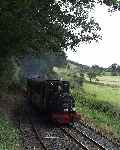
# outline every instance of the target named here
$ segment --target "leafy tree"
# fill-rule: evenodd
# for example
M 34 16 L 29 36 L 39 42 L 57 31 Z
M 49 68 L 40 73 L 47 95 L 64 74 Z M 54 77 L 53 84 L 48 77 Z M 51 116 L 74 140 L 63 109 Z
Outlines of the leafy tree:
M 93 40 L 97 41 L 100 37 L 97 31 L 100 30 L 99 24 L 97 24 L 92 16 L 90 19 L 89 14 L 90 10 L 94 8 L 94 2 L 90 0 L 81 0 L 83 1 L 77 0 L 40 0 L 42 1 L 36 0 L 37 1 L 31 0 L 5 0 L 0 2 L 0 60 L 0 73 L 5 67 L 4 61 L 8 66 L 10 61 L 11 57 L 15 56 L 20 58 L 26 54 L 28 54 L 31 48 L 36 55 L 43 53 L 49 53 L 47 52 L 53 53 L 57 52 L 58 53 L 62 51 L 64 57 L 65 55 L 63 51 L 64 48 L 69 48 L 74 49 L 74 47 L 78 45 L 82 42 L 90 42 Z M 79 32 L 76 32 L 79 27 Z
M 112 75 L 115 76 L 117 75 L 117 64 L 115 63 L 113 64 L 109 67 L 109 68 L 111 72 Z
M 77 44 L 82 41 L 90 41 L 94 39 L 97 40 L 99 36 L 96 33 L 96 29 L 100 29 L 98 24 L 92 19 L 88 20 L 88 13 L 89 9 L 91 9 L 92 5 L 78 1 L 72 2 L 66 1 L 66 3 L 62 2 L 56 2 L 53 0 L 46 0 L 38 1 L 40 0 L 32 1 L 34 0 L 25 1 L 15 0 L 13 1 L 5 0 L 1 2 L 0 9 L 0 35 L 1 55 L 2 57 L 10 55 L 18 54 L 22 53 L 31 48 L 35 51 L 41 52 L 50 50 L 54 51 L 58 51 L 68 46 L 72 48 Z M 76 35 L 76 33 L 73 33 L 73 30 L 79 27 L 81 28 L 81 32 Z M 61 10 L 61 5 L 65 9 Z M 88 10 L 84 10 L 87 8 Z M 71 13 L 74 12 L 74 14 Z
M 91 83 L 92 81 L 92 79 L 96 79 L 96 76 L 98 76 L 102 73 L 103 69 L 104 68 L 102 68 L 97 65 L 92 65 L 91 69 L 90 67 L 87 73 L 88 76 L 90 80 Z
M 97 75 L 96 74 L 94 71 L 90 70 L 87 74 L 90 80 L 91 83 L 93 78 L 94 79 L 95 79 Z
M 37 56 L 42 54 L 55 55 L 62 55 L 64 60 L 66 58 L 65 54 L 63 50 L 68 47 L 72 49 L 81 42 L 89 42 L 92 40 L 98 40 L 100 37 L 97 32 L 97 30 L 100 30 L 99 24 L 95 22 L 93 18 L 89 18 L 89 10 L 93 8 L 93 3 L 86 1 L 76 1 L 78 0 L 73 1 L 69 0 L 68 1 L 60 0 L 62 1 L 48 0 L 40 0 L 42 1 L 36 0 L 37 1 L 31 0 L 15 0 L 13 1 L 5 0 L 0 2 L 0 47 L 1 45 L 0 54 L 0 76 L 3 74 L 6 67 L 9 68 L 12 63 L 11 60 L 12 57 L 19 59 L 32 51 Z M 78 28 L 81 28 L 77 34 L 74 30 Z
M 109 8 L 110 13 L 111 12 L 119 10 L 120 12 L 120 1 L 118 0 L 103 0 L 103 2 L 102 1 L 100 2 L 105 4 L 108 6 L 112 6 Z
M 118 65 L 116 70 L 117 70 L 118 75 L 120 75 L 120 65 Z

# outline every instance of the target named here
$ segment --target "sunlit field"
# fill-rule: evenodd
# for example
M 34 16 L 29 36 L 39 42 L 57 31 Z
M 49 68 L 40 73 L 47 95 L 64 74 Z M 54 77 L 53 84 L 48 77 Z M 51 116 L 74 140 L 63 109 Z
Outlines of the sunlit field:
M 96 78 L 99 80 L 99 83 L 103 83 L 107 85 L 115 86 L 119 86 L 120 88 L 120 76 L 100 76 Z
M 84 83 L 84 84 L 83 88 L 86 93 L 90 95 L 88 96 L 94 97 L 93 100 L 95 99 L 96 100 L 101 101 L 105 101 L 110 103 L 116 106 L 119 106 L 120 108 L 120 88 L 118 87 L 113 87 L 98 85 L 88 83 Z

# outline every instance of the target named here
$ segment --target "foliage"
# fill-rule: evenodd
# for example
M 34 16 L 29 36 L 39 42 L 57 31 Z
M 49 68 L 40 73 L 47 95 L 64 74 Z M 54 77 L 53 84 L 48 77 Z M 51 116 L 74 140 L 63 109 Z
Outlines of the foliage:
M 102 68 L 97 65 L 92 65 L 94 66 L 90 67 L 87 73 L 88 76 L 90 80 L 91 83 L 92 81 L 92 79 L 96 79 L 96 76 L 100 75 L 103 70 L 103 68 Z
M 110 66 L 109 66 L 107 70 L 110 71 L 112 76 L 120 75 L 120 66 L 116 63 L 114 63 Z
M 20 146 L 21 143 L 19 137 L 20 139 L 19 135 L 19 131 L 13 127 L 9 121 L 4 118 L 6 117 L 2 117 L 4 116 L 0 114 L 0 150 L 6 150 L 4 149 L 8 150 L 6 149 L 11 150 L 21 150 L 22 148 Z
M 116 107 L 112 102 L 111 100 L 111 102 L 107 101 L 100 100 L 96 99 L 96 96 L 94 92 L 94 95 L 92 95 L 88 92 L 89 93 L 82 91 L 80 94 L 80 92 L 76 90 L 77 91 L 72 90 L 74 91 L 72 92 L 75 97 L 77 97 L 77 102 L 75 103 L 81 103 L 79 104 L 85 107 L 89 107 L 87 108 L 92 109 L 99 111 L 99 112 L 103 112 L 107 114 L 115 117 L 118 118 L 120 117 L 119 106 L 117 109 L 117 105 Z M 88 90 L 86 89 L 85 89 L 86 91 Z
M 54 70 L 57 74 L 60 80 L 61 79 L 70 81 L 70 84 L 72 88 L 76 87 L 77 88 L 81 88 L 83 84 L 84 78 L 84 74 L 82 72 L 78 71 L 77 70 L 77 73 L 75 69 L 72 69 L 68 67 L 70 65 L 68 65 L 63 68 L 61 68 L 57 69 L 59 68 L 54 68 Z
M 5 69 L 4 65 L 5 63 L 9 64 L 11 57 L 15 57 L 20 58 L 26 54 L 28 54 L 30 50 L 37 55 L 49 52 L 49 53 L 54 52 L 58 53 L 62 51 L 63 56 L 64 58 L 65 54 L 63 50 L 69 48 L 74 49 L 74 47 L 79 45 L 82 42 L 90 42 L 93 40 L 97 41 L 101 38 L 98 32 L 100 29 L 99 24 L 95 22 L 94 18 L 89 15 L 90 12 L 94 7 L 95 2 L 91 0 L 73 0 L 75 1 L 69 0 L 40 0 L 42 1 L 36 0 L 37 1 L 31 0 L 15 0 L 13 1 L 5 0 L 0 2 L 0 44 L 1 48 L 0 53 L 0 73 Z
M 75 87 L 78 88 L 82 87 L 84 79 L 84 74 L 80 72 L 76 73 L 78 72 L 71 72 L 70 75 L 72 79 L 73 83 L 73 86 L 71 87 Z
M 70 68 L 72 69 L 73 68 L 77 68 L 78 71 L 84 73 L 86 73 L 89 69 L 90 67 L 86 65 L 80 64 L 76 62 L 69 60 L 67 60 L 68 63 Z
M 64 49 L 70 48 L 72 49 L 80 43 L 83 42 L 90 42 L 93 40 L 97 41 L 100 37 L 97 31 L 100 30 L 99 24 L 95 22 L 94 18 L 89 18 L 89 13 L 92 8 L 94 3 L 90 1 L 82 1 L 74 0 L 76 1 L 66 0 L 68 1 L 60 0 L 62 1 L 56 0 L 40 0 L 42 1 L 36 0 L 37 1 L 31 0 L 15 0 L 13 1 L 5 0 L 0 2 L 0 44 L 1 48 L 0 53 L 0 78 L 2 73 L 4 73 L 5 65 L 11 68 L 11 61 L 10 61 L 12 57 L 21 59 L 25 55 L 30 53 L 31 51 L 38 56 L 45 53 L 52 55 L 56 54 L 61 55 L 62 53 L 63 59 L 66 58 L 64 51 Z M 77 29 L 80 29 L 76 33 Z
M 74 3 L 68 1 L 64 2 L 60 1 L 57 2 L 53 0 L 40 1 L 38 0 L 35 1 L 31 0 L 27 1 L 23 1 L 17 0 L 13 1 L 3 0 L 0 5 L 0 23 L 1 21 L 0 30 L 0 39 L 1 51 L 0 56 L 4 57 L 5 56 L 23 53 L 31 47 L 34 51 L 41 52 L 50 50 L 54 51 L 58 51 L 67 46 L 71 46 L 72 47 L 82 41 L 90 41 L 94 39 L 96 40 L 100 37 L 96 34 L 96 30 L 100 29 L 98 24 L 92 18 L 88 20 L 88 12 L 92 7 L 92 3 L 84 3 L 79 1 L 75 1 Z M 72 30 L 79 27 L 81 28 L 80 36 L 76 35 Z M 62 5 L 63 9 L 60 9 Z
M 107 132 L 110 136 L 117 137 L 120 141 L 120 104 L 118 100 L 119 99 L 119 95 L 118 95 L 120 92 L 119 87 L 118 89 L 105 86 L 88 84 L 84 83 L 83 90 L 81 89 L 72 89 L 72 94 L 76 100 L 76 109 L 82 114 L 87 117 L 94 122 L 95 125 L 97 125 L 97 127 L 101 128 Z M 92 124 L 93 126 L 93 123 Z
M 97 75 L 96 74 L 94 71 L 89 71 L 87 74 L 90 80 L 91 83 L 93 78 L 94 79 L 95 79 Z
M 118 0 L 103 0 L 104 5 L 105 3 L 107 6 L 111 6 L 109 9 L 110 12 L 118 11 L 119 10 L 120 12 L 120 1 Z M 102 1 L 100 1 L 101 2 L 102 4 Z

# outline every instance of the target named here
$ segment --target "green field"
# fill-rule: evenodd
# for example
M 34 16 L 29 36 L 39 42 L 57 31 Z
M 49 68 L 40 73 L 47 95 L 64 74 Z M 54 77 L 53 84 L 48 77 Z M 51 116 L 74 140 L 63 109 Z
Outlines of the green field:
M 91 96 L 93 100 L 104 101 L 108 102 L 116 106 L 119 106 L 120 108 L 120 88 L 118 87 L 113 87 L 98 85 L 88 83 L 84 83 L 84 84 L 83 88 L 86 93 L 90 96 Z
M 98 77 L 97 77 L 99 81 L 99 83 L 103 83 L 107 85 L 115 86 L 118 87 L 116 86 L 120 87 L 120 76 L 100 76 Z

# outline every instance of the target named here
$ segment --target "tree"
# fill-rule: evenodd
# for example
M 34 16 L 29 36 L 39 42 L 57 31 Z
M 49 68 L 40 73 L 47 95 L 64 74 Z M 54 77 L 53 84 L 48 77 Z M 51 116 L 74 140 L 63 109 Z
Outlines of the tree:
M 94 71 L 90 70 L 87 74 L 90 80 L 91 83 L 93 78 L 94 79 L 95 79 L 97 75 L 96 74 Z
M 100 37 L 96 30 L 100 30 L 99 24 L 95 22 L 93 18 L 89 18 L 89 10 L 93 8 L 92 2 L 85 1 L 81 2 L 81 1 L 76 1 L 67 0 L 69 1 L 60 0 L 62 1 L 48 0 L 40 0 L 42 1 L 36 0 L 37 1 L 31 0 L 15 0 L 13 1 L 5 0 L 0 2 L 0 47 L 1 45 L 0 54 L 0 73 L 2 73 L 5 68 L 9 67 L 10 61 L 12 57 L 20 58 L 29 53 L 31 49 L 34 54 L 39 55 L 47 53 L 49 55 L 56 55 L 54 54 L 60 55 L 62 54 L 64 58 L 66 57 L 64 52 L 64 48 L 68 49 L 68 47 L 72 49 L 81 42 L 89 42 L 92 40 L 98 40 Z M 80 31 L 77 33 L 73 32 L 76 28 L 80 28 Z
M 117 72 L 119 76 L 120 74 L 120 65 L 117 66 Z
M 87 73 L 88 76 L 90 80 L 91 83 L 92 81 L 92 79 L 96 79 L 96 76 L 98 76 L 102 73 L 103 69 L 97 65 L 92 65 L 91 69 L 90 67 Z
M 117 64 L 115 63 L 113 64 L 109 67 L 111 71 L 111 73 L 114 77 L 115 76 L 117 75 Z
M 72 49 L 80 43 L 83 42 L 90 42 L 93 40 L 97 41 L 100 37 L 97 31 L 100 30 L 99 24 L 97 24 L 92 16 L 90 19 L 89 14 L 90 10 L 94 8 L 94 2 L 90 0 L 81 0 L 83 1 L 77 0 L 40 0 L 42 1 L 36 0 L 15 0 L 13 1 L 5 0 L 0 2 L 0 44 L 1 48 L 0 53 L 0 70 L 4 70 L 4 62 L 8 63 L 13 56 L 20 57 L 24 55 L 29 53 L 29 49 L 32 49 L 36 55 L 43 53 L 49 53 L 47 52 L 53 53 L 57 52 L 58 53 L 62 51 L 64 54 L 63 49 L 65 48 L 67 49 L 68 47 Z M 79 27 L 79 32 L 76 32 Z

